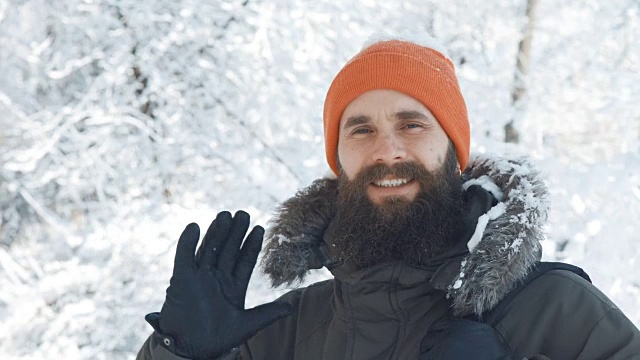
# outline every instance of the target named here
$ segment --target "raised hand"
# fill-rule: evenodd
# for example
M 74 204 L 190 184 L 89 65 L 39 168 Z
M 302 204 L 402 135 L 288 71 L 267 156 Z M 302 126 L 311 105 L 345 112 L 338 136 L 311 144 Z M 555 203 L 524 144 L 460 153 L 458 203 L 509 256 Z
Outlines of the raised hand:
M 249 226 L 249 214 L 239 210 L 232 219 L 230 212 L 220 212 L 208 229 L 196 256 L 195 252 L 200 234 L 198 225 L 193 223 L 187 226 L 180 237 L 177 246 L 173 273 L 166 295 L 166 299 L 160 314 L 159 325 L 161 332 L 174 338 L 176 355 L 196 359 L 212 358 L 223 354 L 246 341 L 258 331 L 275 321 L 292 313 L 291 307 L 288 303 L 277 302 L 261 305 L 249 310 L 244 308 L 248 283 L 262 245 L 264 230 L 261 226 L 254 227 L 243 243 L 244 238 Z

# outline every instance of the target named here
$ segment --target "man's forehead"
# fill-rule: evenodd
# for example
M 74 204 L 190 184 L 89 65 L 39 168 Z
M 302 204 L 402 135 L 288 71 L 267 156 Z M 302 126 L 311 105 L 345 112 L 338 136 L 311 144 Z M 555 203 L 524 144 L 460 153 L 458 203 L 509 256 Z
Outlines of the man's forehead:
M 379 106 L 393 106 L 392 110 L 395 112 L 402 110 L 414 110 L 423 109 L 428 111 L 427 106 L 418 99 L 406 93 L 390 89 L 375 89 L 364 92 L 349 102 L 345 108 L 341 117 L 341 120 L 345 118 L 345 113 L 352 117 L 354 111 L 361 112 L 366 112 Z
M 347 104 L 346 108 L 363 101 L 367 99 L 374 99 L 377 101 L 391 99 L 397 100 L 399 99 L 406 103 L 417 103 L 426 106 L 420 102 L 420 100 L 409 94 L 398 90 L 383 88 L 377 89 L 369 90 L 360 94 L 352 100 Z

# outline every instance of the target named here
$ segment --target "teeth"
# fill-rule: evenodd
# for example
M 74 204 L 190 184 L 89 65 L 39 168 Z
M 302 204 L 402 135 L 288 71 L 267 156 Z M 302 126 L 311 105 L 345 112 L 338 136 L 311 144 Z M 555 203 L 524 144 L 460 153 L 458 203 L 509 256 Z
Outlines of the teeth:
M 376 186 L 383 187 L 391 187 L 398 186 L 406 184 L 409 180 L 407 179 L 395 179 L 391 180 L 382 180 L 374 182 Z

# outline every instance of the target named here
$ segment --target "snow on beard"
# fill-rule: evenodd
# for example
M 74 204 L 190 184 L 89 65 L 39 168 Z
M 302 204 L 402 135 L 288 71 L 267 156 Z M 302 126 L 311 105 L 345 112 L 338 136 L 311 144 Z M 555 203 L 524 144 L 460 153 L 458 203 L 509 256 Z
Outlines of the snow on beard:
M 332 235 L 333 253 L 336 257 L 352 262 L 358 270 L 386 262 L 399 261 L 414 265 L 420 265 L 451 248 L 454 244 L 454 235 L 461 225 L 462 193 L 461 181 L 456 172 L 457 159 L 454 152 L 450 146 L 443 166 L 435 171 L 429 171 L 420 164 L 413 162 L 398 163 L 390 167 L 384 164 L 376 164 L 363 169 L 355 176 L 354 180 L 349 181 L 342 170 L 338 177 L 339 190 L 335 225 Z M 368 185 L 388 175 L 392 175 L 398 178 L 414 179 L 420 183 L 420 191 L 412 201 L 401 197 L 386 198 L 383 205 L 376 205 L 369 198 L 366 191 Z

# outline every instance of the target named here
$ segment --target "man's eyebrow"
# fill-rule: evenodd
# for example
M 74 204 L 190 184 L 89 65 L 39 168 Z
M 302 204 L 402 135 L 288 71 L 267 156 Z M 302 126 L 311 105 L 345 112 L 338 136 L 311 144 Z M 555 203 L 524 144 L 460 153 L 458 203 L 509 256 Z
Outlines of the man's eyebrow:
M 406 120 L 415 120 L 417 119 L 425 121 L 429 121 L 434 120 L 428 116 L 421 112 L 413 110 L 400 110 L 393 115 L 395 119 L 399 121 Z M 344 129 L 348 129 L 356 126 L 369 123 L 372 119 L 366 115 L 358 115 L 356 116 L 352 116 L 347 119 L 344 126 Z
M 427 120 L 432 120 L 431 118 L 421 112 L 412 110 L 402 110 L 395 113 L 394 116 L 397 120 L 410 120 L 417 119 L 424 120 L 429 121 Z
M 346 129 L 359 125 L 368 123 L 372 120 L 369 116 L 363 115 L 359 115 L 357 116 L 353 116 L 348 118 L 345 123 L 344 128 L 345 129 Z

